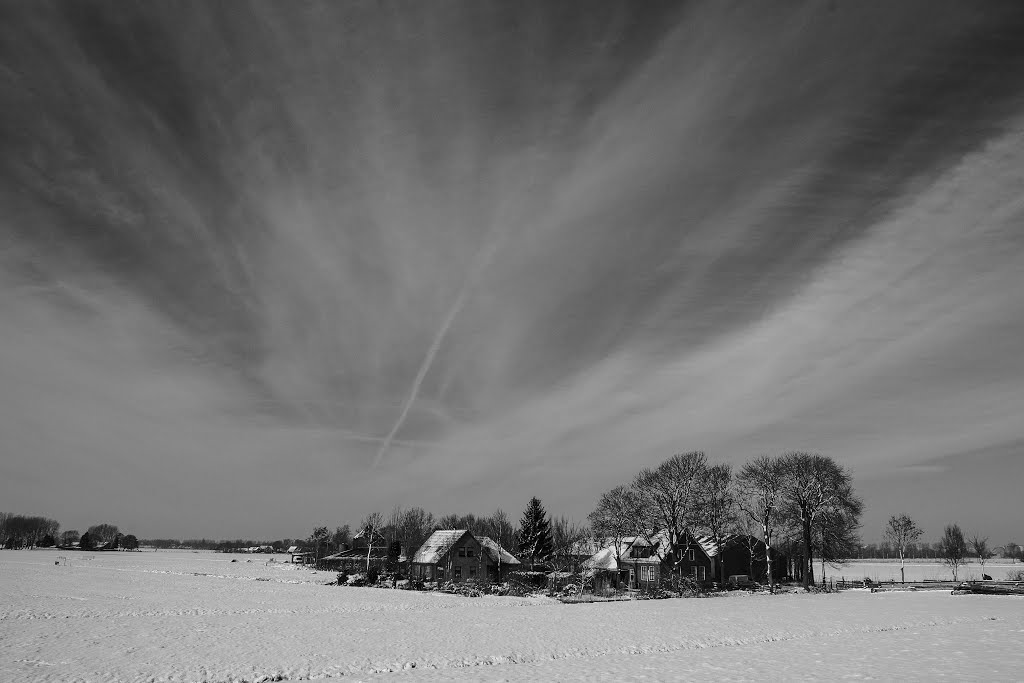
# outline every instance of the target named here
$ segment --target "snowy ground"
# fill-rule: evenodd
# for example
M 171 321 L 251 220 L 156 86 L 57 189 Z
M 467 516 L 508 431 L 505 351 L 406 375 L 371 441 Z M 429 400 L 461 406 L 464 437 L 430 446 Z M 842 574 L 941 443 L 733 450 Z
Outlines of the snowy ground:
M 704 678 L 716 680 L 868 679 L 935 680 L 1022 680 L 1024 669 L 1024 597 L 951 596 L 949 592 L 877 593 L 853 591 L 829 595 L 733 596 L 701 599 L 563 605 L 543 598 L 473 598 L 412 592 L 323 586 L 333 575 L 266 562 L 266 556 L 173 552 L 86 554 L 39 551 L 0 551 L 0 681 L 220 681 L 343 677 L 348 680 L 582 681 L 601 680 L 653 681 Z M 59 556 L 70 557 L 70 565 L 53 565 Z
M 866 577 L 876 581 L 900 580 L 900 560 L 878 560 L 855 560 L 840 568 L 831 568 L 826 565 L 825 572 L 826 578 L 838 579 L 844 576 L 848 579 L 860 580 Z M 980 564 L 974 559 L 958 569 L 958 580 L 981 580 L 983 573 L 990 575 L 995 580 L 1004 580 L 1011 571 L 1015 573 L 1024 569 L 1024 564 L 1001 559 L 987 561 L 983 572 Z M 951 569 L 939 560 L 907 560 L 905 568 L 906 581 L 918 581 L 933 580 L 952 581 Z M 815 571 L 819 571 L 821 565 L 815 564 Z

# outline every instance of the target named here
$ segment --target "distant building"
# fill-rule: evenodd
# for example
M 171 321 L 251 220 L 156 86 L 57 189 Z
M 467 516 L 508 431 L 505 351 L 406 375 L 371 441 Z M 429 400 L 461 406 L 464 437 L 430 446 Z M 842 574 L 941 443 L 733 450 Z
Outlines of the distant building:
M 351 547 L 334 554 L 321 558 L 319 566 L 336 571 L 358 572 L 365 571 L 369 568 L 374 568 L 380 571 L 385 569 L 389 560 L 388 548 L 384 538 L 380 534 L 374 533 L 371 541 L 365 533 L 361 531 L 353 537 Z M 398 562 L 404 561 L 404 557 L 398 557 Z

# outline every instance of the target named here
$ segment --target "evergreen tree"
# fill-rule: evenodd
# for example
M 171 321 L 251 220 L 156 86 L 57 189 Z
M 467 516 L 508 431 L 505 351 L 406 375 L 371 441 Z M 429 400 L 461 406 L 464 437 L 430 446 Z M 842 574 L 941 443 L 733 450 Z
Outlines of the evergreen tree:
M 88 531 L 81 536 L 79 541 L 81 550 L 92 550 L 94 547 L 94 542 Z
M 522 559 L 528 562 L 532 572 L 535 563 L 547 561 L 552 556 L 553 546 L 549 519 L 541 501 L 536 497 L 532 497 L 524 511 L 520 524 L 519 541 L 519 550 Z

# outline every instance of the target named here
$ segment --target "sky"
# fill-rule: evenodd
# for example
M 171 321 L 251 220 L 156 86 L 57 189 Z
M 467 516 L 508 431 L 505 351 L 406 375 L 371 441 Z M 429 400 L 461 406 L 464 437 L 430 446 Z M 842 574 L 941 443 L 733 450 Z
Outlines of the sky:
M 68 529 L 109 521 L 141 537 L 279 538 L 306 535 L 316 524 L 355 524 L 366 512 L 419 505 L 437 514 L 506 510 L 515 518 L 534 494 L 555 514 L 583 520 L 601 493 L 677 452 L 704 450 L 711 461 L 734 463 L 794 449 L 820 451 L 848 467 L 866 504 L 863 536 L 876 541 L 888 516 L 906 511 L 934 541 L 952 521 L 995 542 L 1024 541 L 1024 43 L 1024 7 L 1018 2 L 705 2 L 159 3 L 95 1 L 0 5 L 0 510 L 55 517 Z

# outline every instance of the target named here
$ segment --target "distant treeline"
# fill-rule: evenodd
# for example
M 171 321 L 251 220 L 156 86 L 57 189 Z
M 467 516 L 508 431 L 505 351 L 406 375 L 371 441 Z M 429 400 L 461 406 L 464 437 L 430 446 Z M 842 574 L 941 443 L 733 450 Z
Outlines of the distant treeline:
M 161 549 L 184 549 L 209 550 L 225 552 L 241 548 L 268 547 L 277 552 L 281 552 L 294 545 L 299 544 L 303 541 L 289 538 L 272 541 L 254 540 L 250 539 L 216 540 L 202 538 L 204 539 L 140 539 L 140 545 Z
M 0 539 L 4 548 L 9 549 L 39 547 L 51 547 L 56 545 L 60 526 L 56 520 L 41 516 L 29 516 L 10 513 L 0 513 Z
M 46 517 L 5 513 L 0 513 L 0 543 L 4 549 L 59 547 L 78 547 L 84 550 L 138 550 L 138 541 L 133 534 L 123 534 L 117 526 L 109 523 L 104 523 L 92 526 L 83 535 L 76 530 L 67 530 L 61 533 L 59 521 Z

